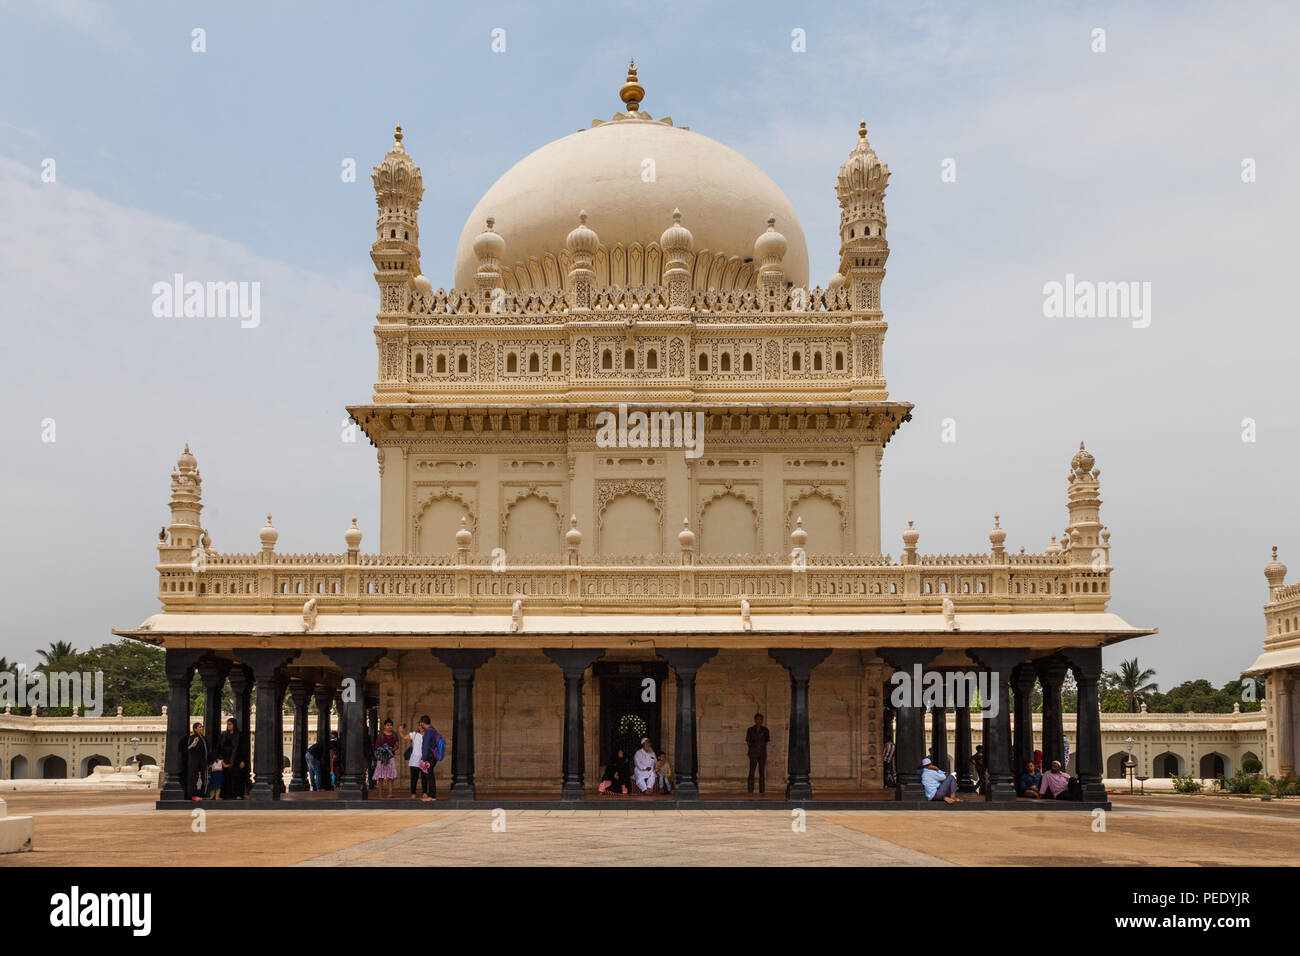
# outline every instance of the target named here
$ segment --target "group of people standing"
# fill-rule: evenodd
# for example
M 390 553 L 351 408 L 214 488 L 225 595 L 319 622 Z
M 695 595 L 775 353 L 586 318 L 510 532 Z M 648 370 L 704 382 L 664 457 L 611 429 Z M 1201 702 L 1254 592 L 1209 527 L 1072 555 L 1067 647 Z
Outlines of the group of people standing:
M 251 781 L 247 742 L 238 731 L 235 719 L 227 719 L 226 729 L 220 734 L 215 750 L 209 745 L 202 722 L 195 722 L 186 740 L 183 756 L 185 797 L 190 800 L 213 799 L 243 799 L 247 797 Z
M 446 742 L 426 714 L 420 717 L 415 730 L 408 732 L 404 723 L 394 734 L 392 720 L 386 720 L 376 740 L 375 758 L 376 764 L 373 778 L 379 786 L 381 799 L 392 798 L 397 774 L 397 750 L 400 741 L 407 741 L 408 745 L 403 753 L 409 769 L 411 798 L 431 802 L 437 800 L 435 772 L 436 764 L 445 756 Z

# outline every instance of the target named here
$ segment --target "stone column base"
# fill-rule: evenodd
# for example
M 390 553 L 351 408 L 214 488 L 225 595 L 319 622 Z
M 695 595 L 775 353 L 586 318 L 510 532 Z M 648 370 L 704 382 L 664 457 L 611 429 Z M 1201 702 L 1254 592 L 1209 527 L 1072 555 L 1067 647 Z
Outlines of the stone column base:
M 33 825 L 34 818 L 30 816 L 7 816 L 4 799 L 0 799 L 0 854 L 32 851 Z

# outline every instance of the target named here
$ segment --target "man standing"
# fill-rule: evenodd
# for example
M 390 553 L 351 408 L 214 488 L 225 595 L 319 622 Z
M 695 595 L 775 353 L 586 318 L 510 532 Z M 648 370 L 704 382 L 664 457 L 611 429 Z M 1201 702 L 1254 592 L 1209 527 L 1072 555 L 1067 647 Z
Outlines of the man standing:
M 206 793 L 205 781 L 209 762 L 207 743 L 204 734 L 204 725 L 199 722 L 194 724 L 186 743 L 185 772 L 185 791 L 187 799 L 200 800 Z
M 424 727 L 421 768 L 423 776 L 425 789 L 421 801 L 436 801 L 436 780 L 435 775 L 436 765 L 439 759 L 438 752 L 438 746 L 442 736 L 431 723 L 431 719 L 427 714 L 422 716 L 420 722 Z
M 748 792 L 754 793 L 755 767 L 758 771 L 759 794 L 765 793 L 765 769 L 768 743 L 770 742 L 770 733 L 764 724 L 764 715 L 757 712 L 754 716 L 754 724 L 747 730 L 746 737 L 747 750 L 749 759 Z
M 305 754 L 310 790 L 317 791 L 322 789 L 321 772 L 322 764 L 326 758 L 327 745 L 323 740 L 319 739 L 306 749 Z

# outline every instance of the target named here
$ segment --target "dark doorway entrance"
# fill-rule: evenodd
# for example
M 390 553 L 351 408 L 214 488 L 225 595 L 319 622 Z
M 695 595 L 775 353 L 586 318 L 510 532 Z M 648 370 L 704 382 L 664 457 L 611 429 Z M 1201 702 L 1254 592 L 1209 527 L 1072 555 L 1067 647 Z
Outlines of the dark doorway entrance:
M 593 666 L 593 676 L 599 680 L 600 733 L 600 769 L 602 773 L 617 749 L 622 748 L 630 770 L 634 753 L 643 737 L 649 737 L 656 751 L 668 749 L 661 738 L 661 705 L 668 669 L 665 663 L 653 661 L 596 662 Z

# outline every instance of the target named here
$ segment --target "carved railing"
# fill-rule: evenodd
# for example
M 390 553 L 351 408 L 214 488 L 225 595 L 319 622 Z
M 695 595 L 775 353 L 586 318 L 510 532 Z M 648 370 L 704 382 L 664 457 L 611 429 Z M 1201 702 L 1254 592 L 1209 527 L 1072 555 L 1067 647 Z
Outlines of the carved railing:
M 494 300 L 484 301 L 476 291 L 452 288 L 426 292 L 415 290 L 411 294 L 410 314 L 414 316 L 467 315 L 497 316 L 566 313 L 571 311 L 567 293 L 563 290 L 498 291 Z M 794 288 L 765 292 L 757 289 L 729 290 L 695 290 L 690 293 L 689 311 L 701 313 L 813 312 L 847 312 L 851 310 L 850 294 L 846 289 L 824 290 L 818 287 L 812 289 Z M 614 285 L 593 290 L 591 312 L 614 311 L 667 310 L 669 301 L 668 288 L 658 285 L 626 287 Z
M 1069 552 L 1039 555 L 1012 554 L 904 555 L 897 564 L 887 555 L 696 555 L 688 549 L 675 554 L 581 555 L 576 551 L 533 556 L 479 555 L 464 550 L 448 554 L 233 554 L 210 553 L 205 561 L 160 565 L 160 597 L 166 609 L 296 611 L 314 597 L 319 608 L 430 610 L 508 609 L 516 598 L 563 613 L 638 611 L 734 607 L 745 597 L 754 610 L 863 611 L 939 610 L 947 599 L 959 610 L 1103 610 L 1109 599 L 1109 569 L 1071 562 Z

